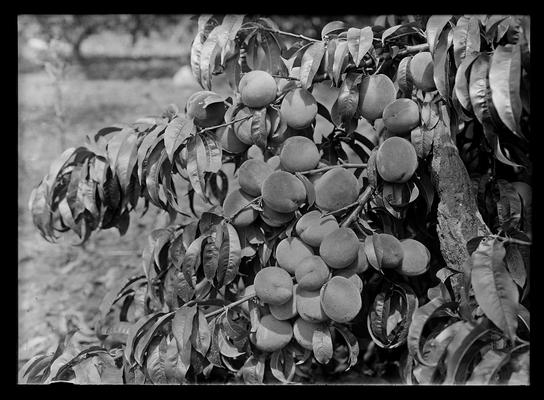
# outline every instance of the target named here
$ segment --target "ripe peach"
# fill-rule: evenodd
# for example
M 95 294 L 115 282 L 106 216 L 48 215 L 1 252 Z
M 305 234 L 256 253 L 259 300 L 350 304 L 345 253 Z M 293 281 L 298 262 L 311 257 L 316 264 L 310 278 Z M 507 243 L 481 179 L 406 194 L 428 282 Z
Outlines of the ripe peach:
M 241 95 L 242 103 L 251 108 L 259 108 L 264 107 L 272 103 L 276 99 L 277 91 L 277 85 L 275 79 L 266 71 L 255 70 L 247 73 L 240 80 L 238 88 Z
M 309 350 L 313 350 L 313 334 L 315 330 L 320 328 L 323 324 L 317 323 L 309 322 L 299 317 L 293 325 L 293 335 L 298 344 L 302 347 Z
M 229 218 L 230 218 L 241 208 L 251 202 L 255 198 L 240 190 L 242 189 L 235 189 L 227 195 L 224 201 L 223 206 L 224 215 Z M 232 224 L 236 227 L 242 227 L 250 225 L 258 216 L 258 211 L 249 206 L 236 215 L 232 221 Z
M 420 124 L 420 113 L 418 104 L 413 100 L 406 98 L 399 98 L 388 104 L 384 109 L 383 116 L 384 125 L 391 134 L 403 135 L 408 133 Z
M 337 271 L 339 275 L 345 276 L 353 274 L 360 274 L 367 270 L 369 265 L 367 257 L 365 251 L 365 247 L 364 242 L 359 242 L 359 247 L 356 259 L 347 267 Z
M 326 172 L 315 182 L 316 204 L 321 210 L 328 211 L 334 211 L 346 206 L 356 201 L 359 193 L 359 184 L 355 175 L 342 167 L 337 167 Z
M 287 320 L 292 318 L 298 315 L 296 304 L 296 292 L 297 283 L 293 287 L 293 294 L 292 298 L 285 303 L 280 305 L 269 305 L 270 312 L 276 319 L 281 320 Z
M 281 240 L 276 247 L 275 255 L 278 265 L 292 275 L 295 275 L 295 272 L 302 260 L 310 256 L 314 255 L 313 249 L 298 238 L 294 237 L 289 237 Z
M 255 144 L 252 135 L 252 124 L 253 118 L 247 119 L 233 124 L 234 132 L 239 140 L 245 144 L 250 145 Z M 238 111 L 233 119 L 240 119 L 249 116 L 253 114 L 252 110 L 246 107 L 245 107 Z M 271 129 L 271 120 L 269 115 L 267 114 L 265 118 L 265 127 L 269 133 Z
M 290 172 L 303 171 L 314 169 L 318 165 L 320 158 L 320 153 L 315 143 L 309 138 L 302 136 L 291 136 L 283 144 L 280 154 L 280 161 L 283 169 Z
M 295 228 L 296 231 L 299 236 L 304 242 L 313 247 L 318 248 L 325 236 L 339 228 L 338 222 L 336 220 L 333 215 L 323 217 L 321 212 L 317 210 L 313 210 L 302 216 L 297 222 Z
M 274 171 L 279 170 L 280 170 L 281 165 L 280 162 L 280 157 L 276 155 L 271 157 L 266 161 L 271 167 Z
M 303 320 L 310 322 L 322 322 L 328 320 L 328 318 L 323 309 L 321 305 L 320 296 L 320 290 L 312 291 L 302 289 L 299 284 L 296 290 L 296 304 L 298 313 Z
M 387 105 L 396 99 L 396 90 L 393 81 L 387 76 L 383 74 L 378 74 L 376 75 L 368 75 L 363 78 L 359 88 L 359 99 L 358 108 L 361 115 L 366 119 L 372 122 L 377 119 L 381 118 Z
M 312 255 L 301 260 L 295 271 L 295 276 L 300 288 L 308 290 L 319 290 L 324 283 L 327 282 L 330 276 L 330 272 L 328 267 L 320 256 Z
M 281 116 L 285 121 L 289 127 L 296 129 L 301 129 L 309 126 L 317 115 L 317 103 L 315 99 L 308 90 L 301 88 L 292 90 L 286 94 L 282 102 L 280 110 Z
M 273 352 L 284 347 L 289 343 L 293 336 L 293 332 L 291 324 L 286 321 L 281 321 L 275 318 L 271 313 L 261 318 L 260 322 L 255 335 L 255 345 L 258 350 L 269 352 Z
M 239 140 L 235 133 L 232 124 L 224 127 L 219 128 L 216 132 L 216 136 L 219 140 L 222 149 L 230 153 L 234 154 L 238 154 L 248 149 L 249 146 Z
M 374 236 L 374 247 L 378 263 L 382 268 L 391 269 L 399 267 L 403 261 L 403 248 L 400 241 L 394 236 L 389 234 L 381 233 Z
M 238 179 L 241 189 L 248 194 L 256 197 L 261 195 L 261 189 L 262 183 L 273 171 L 269 164 L 263 161 L 256 159 L 249 159 L 240 166 L 238 173 Z
M 378 149 L 376 156 L 376 165 L 378 173 L 386 182 L 397 183 L 403 183 L 408 181 L 416 171 L 418 164 L 417 155 L 413 146 L 408 140 L 400 137 L 390 137 L 383 142 Z
M 284 269 L 277 267 L 265 267 L 257 273 L 254 279 L 255 292 L 258 298 L 262 300 L 265 303 L 275 305 L 280 305 L 285 303 L 291 299 L 293 295 L 293 285 L 291 277 Z
M 418 53 L 410 59 L 409 69 L 415 87 L 425 92 L 428 92 L 436 90 L 436 86 L 434 81 L 433 62 L 432 56 L 430 52 L 427 51 Z
M 424 273 L 428 270 L 430 263 L 430 252 L 423 243 L 413 239 L 403 239 L 400 243 L 403 253 L 403 257 L 402 262 L 398 269 L 398 272 L 403 275 L 410 276 L 416 276 Z
M 353 272 L 354 271 L 347 268 L 339 270 L 335 270 L 335 272 L 333 276 L 339 276 L 344 277 L 350 280 L 357 288 L 359 292 L 362 292 L 363 288 L 363 282 L 359 275 Z
M 348 266 L 357 258 L 359 249 L 359 240 L 353 230 L 349 228 L 342 227 L 325 236 L 319 248 L 319 254 L 328 266 L 334 269 L 340 269 Z
M 272 227 L 279 227 L 287 223 L 292 220 L 295 216 L 295 212 L 285 213 L 280 213 L 275 211 L 268 207 L 263 200 L 263 211 L 260 212 L 261 218 L 266 224 Z
M 204 108 L 206 98 L 211 95 L 217 95 L 213 92 L 209 91 L 200 91 L 191 95 L 188 99 L 186 105 L 186 113 L 189 118 L 193 118 L 198 125 L 202 127 L 208 127 L 218 125 L 224 121 L 224 117 L 226 110 L 225 104 L 223 102 L 213 103 Z
M 299 208 L 306 200 L 306 190 L 304 184 L 296 177 L 288 172 L 282 171 L 275 171 L 266 178 L 262 185 L 262 197 L 264 202 L 272 209 L 277 212 L 286 213 L 292 212 Z
M 359 312 L 362 306 L 362 302 L 360 292 L 354 283 L 347 278 L 340 276 L 334 276 L 321 288 L 321 305 L 326 315 L 332 320 L 339 323 L 345 323 L 354 319 Z

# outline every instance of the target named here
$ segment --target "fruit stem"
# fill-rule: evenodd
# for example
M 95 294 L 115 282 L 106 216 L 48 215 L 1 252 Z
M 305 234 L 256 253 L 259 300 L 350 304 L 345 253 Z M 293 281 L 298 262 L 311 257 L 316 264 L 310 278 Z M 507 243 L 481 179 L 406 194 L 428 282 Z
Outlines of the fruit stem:
M 199 131 L 198 133 L 202 133 L 208 131 L 223 127 L 239 122 L 246 120 L 252 117 L 252 115 L 247 115 L 249 116 L 244 117 L 231 121 L 230 122 L 218 125 L 205 128 Z
M 295 77 L 286 76 L 276 75 L 271 75 L 272 77 L 281 79 L 292 80 L 300 81 L 300 79 Z
M 324 217 L 331 215 L 339 214 L 355 206 L 360 202 L 356 201 L 352 203 L 337 210 L 327 212 L 321 216 Z
M 345 221 L 341 225 L 341 227 L 349 227 L 353 223 L 364 206 L 369 200 L 374 191 L 374 187 L 368 185 L 358 199 L 358 206 L 353 210 Z
M 300 173 L 304 175 L 316 173 L 340 167 L 345 168 L 364 168 L 368 165 L 365 163 L 360 164 L 352 163 L 344 163 L 346 164 L 333 165 L 311 170 L 301 171 Z
M 241 304 L 257 296 L 254 292 L 253 294 L 248 295 L 234 302 L 224 306 L 221 308 L 217 310 L 211 312 L 207 314 L 205 314 L 205 318 L 207 319 L 219 314 L 231 308 Z

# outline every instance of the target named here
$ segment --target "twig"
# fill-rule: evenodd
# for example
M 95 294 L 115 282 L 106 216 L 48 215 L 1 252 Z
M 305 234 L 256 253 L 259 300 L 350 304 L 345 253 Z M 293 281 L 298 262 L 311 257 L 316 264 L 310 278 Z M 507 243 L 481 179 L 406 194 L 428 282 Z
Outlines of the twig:
M 341 227 L 349 227 L 356 219 L 358 215 L 366 203 L 367 203 L 374 191 L 374 187 L 368 185 L 360 196 L 359 195 L 358 201 L 359 205 L 353 210 L 345 221 L 341 225 Z
M 260 29 L 271 32 L 286 36 L 288 36 L 301 39 L 312 42 L 317 42 L 321 40 L 314 39 L 300 34 L 296 34 L 279 30 L 269 29 L 271 28 L 263 28 L 265 27 L 261 28 Z
M 245 302 L 257 296 L 254 292 L 253 294 L 248 295 L 234 302 L 224 306 L 221 308 L 205 315 L 205 319 L 210 318 L 223 312 L 229 309 Z
M 239 122 L 252 118 L 252 115 L 248 115 L 248 116 L 231 121 L 230 122 L 218 125 L 205 128 L 199 131 L 198 133 L 202 133 L 208 131 L 223 127 Z
M 281 79 L 292 80 L 300 81 L 300 79 L 295 77 L 286 76 L 276 75 L 271 75 L 272 77 Z
M 357 201 L 356 201 L 352 203 L 337 210 L 331 211 L 330 211 L 322 215 L 322 217 L 325 217 L 331 215 L 339 214 L 355 206 L 360 203 Z
M 328 166 L 316 169 L 301 171 L 300 173 L 304 175 L 307 174 L 320 173 L 318 172 L 326 171 L 332 169 L 341 167 L 342 168 L 366 168 L 367 164 L 365 163 L 358 164 L 354 163 L 344 163 L 346 164 L 341 164 Z

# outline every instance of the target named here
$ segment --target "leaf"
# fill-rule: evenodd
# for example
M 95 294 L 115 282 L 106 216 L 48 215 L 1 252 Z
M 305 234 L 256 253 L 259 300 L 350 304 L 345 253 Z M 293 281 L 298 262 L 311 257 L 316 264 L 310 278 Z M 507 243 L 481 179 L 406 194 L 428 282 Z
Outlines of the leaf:
M 484 354 L 480 362 L 476 364 L 470 377 L 465 384 L 470 385 L 488 385 L 493 383 L 493 379 L 501 368 L 502 368 L 509 359 L 509 353 L 504 353 L 491 349 Z
M 227 14 L 222 21 L 222 25 L 227 26 L 227 41 L 223 44 L 221 54 L 221 65 L 225 65 L 225 62 L 227 58 L 227 54 L 231 51 L 235 45 L 235 40 L 238 33 L 243 23 L 244 18 L 246 14 Z
M 456 73 L 455 78 L 455 82 L 454 89 L 456 97 L 463 108 L 468 111 L 472 111 L 472 106 L 470 98 L 469 85 L 469 78 L 471 69 L 473 62 L 479 57 L 479 52 L 474 54 L 468 55 L 463 60 L 459 66 Z
M 295 176 L 302 182 L 306 190 L 307 202 L 308 207 L 312 207 L 315 202 L 316 197 L 315 188 L 311 181 L 304 175 L 299 172 L 295 172 Z
M 194 288 L 193 281 L 193 276 L 196 270 L 201 264 L 201 256 L 202 244 L 204 240 L 208 237 L 208 235 L 204 235 L 195 239 L 188 247 L 186 251 L 185 256 L 182 263 L 182 272 L 186 282 L 192 288 Z
M 172 332 L 176 341 L 179 353 L 180 361 L 181 364 L 179 366 L 182 379 L 184 378 L 190 366 L 190 359 L 192 346 L 190 341 L 192 330 L 194 317 L 197 312 L 197 305 L 190 306 L 184 305 L 177 310 L 172 321 Z
M 201 70 L 200 63 L 202 46 L 207 37 L 209 30 L 211 30 L 216 24 L 214 19 L 214 24 L 210 26 L 209 22 L 213 16 L 212 14 L 201 14 L 198 19 L 198 29 L 191 46 L 190 59 L 191 70 L 193 75 L 195 79 L 202 88 L 201 75 Z
M 338 86 L 340 78 L 340 76 L 343 71 L 344 66 L 346 62 L 346 58 L 348 54 L 348 45 L 347 41 L 338 41 L 335 49 L 333 61 L 332 73 L 331 77 L 335 85 Z
M 243 365 L 240 370 L 244 383 L 249 384 L 262 384 L 264 376 L 265 368 L 265 362 L 263 356 L 256 357 L 254 354 L 247 359 Z
M 197 314 L 194 318 L 193 327 L 193 331 L 191 337 L 193 349 L 205 357 L 210 347 L 211 343 L 211 332 L 204 313 L 200 310 L 198 310 Z
M 199 135 L 196 135 L 189 138 L 187 142 L 187 171 L 191 185 L 195 192 L 200 196 L 204 198 L 205 188 L 204 176 L 204 172 L 199 168 L 198 157 L 198 152 L 202 153 L 205 149 Z
M 451 15 L 432 15 L 428 20 L 426 26 L 426 30 L 425 34 L 429 45 L 429 50 L 433 55 L 435 48 L 436 43 L 438 38 L 452 17 Z
M 300 81 L 303 88 L 306 89 L 310 88 L 312 85 L 314 77 L 320 65 L 325 52 L 325 45 L 323 41 L 319 41 L 313 43 L 307 48 L 302 57 L 300 69 Z
M 477 249 L 471 256 L 473 265 L 471 273 L 471 281 L 474 291 L 475 298 L 485 315 L 500 329 L 511 339 L 515 339 L 518 322 L 517 317 L 517 312 L 519 295 L 517 287 L 506 269 L 504 261 L 505 251 L 503 244 L 498 239 L 488 239 L 482 241 Z
M 492 145 L 495 157 L 497 160 L 506 165 L 513 166 L 511 167 L 523 168 L 524 166 L 516 163 L 512 161 L 504 155 L 501 148 L 499 136 L 497 135 L 496 135 L 492 137 Z
M 424 159 L 431 153 L 434 136 L 434 129 L 428 130 L 421 127 L 415 127 L 411 132 L 410 136 L 410 140 L 414 147 L 419 158 Z
M 431 366 L 435 366 L 429 363 L 423 356 L 421 350 L 421 337 L 426 324 L 437 313 L 441 310 L 455 307 L 456 303 L 448 302 L 444 299 L 440 297 L 435 297 L 427 303 L 419 308 L 414 312 L 413 317 L 408 330 L 407 342 L 408 350 L 412 357 L 417 361 L 424 365 Z
M 163 140 L 163 136 L 160 135 L 164 132 L 166 125 L 159 125 L 149 133 L 145 136 L 138 149 L 138 175 L 140 182 L 144 182 L 143 170 L 144 172 L 144 161 L 147 157 L 148 153 L 153 151 Z
M 370 235 L 365 238 L 364 247 L 365 253 L 369 262 L 373 268 L 380 272 L 381 272 L 380 264 L 377 257 L 374 244 L 374 235 Z
M 322 29 L 321 34 L 322 40 L 324 40 L 329 36 L 335 33 L 341 32 L 346 30 L 347 26 L 345 22 L 341 21 L 334 21 L 327 23 Z
M 200 53 L 200 78 L 202 87 L 207 90 L 212 90 L 212 74 L 214 71 L 216 66 L 215 64 L 222 49 L 228 38 L 228 30 L 229 28 L 224 25 L 218 25 L 212 30 L 206 40 L 203 44 Z
M 34 378 L 40 374 L 50 363 L 54 359 L 52 354 L 49 355 L 39 354 L 29 359 L 20 369 L 18 375 L 18 383 L 33 383 Z
M 453 31 L 448 27 L 442 31 L 436 42 L 436 45 L 433 51 L 431 51 L 433 60 L 433 76 L 436 87 L 438 91 L 443 98 L 448 98 L 451 91 L 449 85 L 449 50 Z
M 376 188 L 378 183 L 377 180 L 378 174 L 377 176 L 376 158 L 378 147 L 375 147 L 370 154 L 369 158 L 367 162 L 367 174 L 369 182 L 370 185 L 374 188 Z
M 458 20 L 453 32 L 453 44 L 455 64 L 457 68 L 468 55 L 479 53 L 481 45 L 480 30 L 480 23 L 477 17 L 471 16 L 472 17 L 462 16 Z
M 448 353 L 446 357 L 447 375 L 444 384 L 451 384 L 464 382 L 469 362 L 479 350 L 481 346 L 476 343 L 481 340 L 492 331 L 491 326 L 488 319 L 484 318 L 474 327 L 466 323 L 465 328 L 458 331 L 448 346 Z
M 522 106 L 520 94 L 521 74 L 521 53 L 519 45 L 506 45 L 502 46 L 497 46 L 492 55 L 489 68 L 489 84 L 491 91 L 491 96 L 493 103 L 502 122 L 515 134 L 519 137 L 523 137 L 520 130 L 520 119 L 522 110 Z
M 115 171 L 122 189 L 123 193 L 127 194 L 131 176 L 136 165 L 137 161 L 137 153 L 138 149 L 137 142 L 138 141 L 137 136 L 133 134 L 129 134 L 121 144 L 121 146 L 114 164 L 115 166 Z
M 358 360 L 359 350 L 359 346 L 357 338 L 344 326 L 337 324 L 333 324 L 334 328 L 341 334 L 345 341 L 348 347 L 349 353 L 348 366 L 346 370 L 347 371 L 356 364 Z
M 256 110 L 252 111 L 251 126 L 251 138 L 256 145 L 262 149 L 266 148 L 268 133 L 269 133 L 266 126 L 266 118 L 267 110 L 264 106 L 263 108 Z
M 506 266 L 512 278 L 516 284 L 522 288 L 524 287 L 527 279 L 527 273 L 524 264 L 523 258 L 520 252 L 518 244 L 509 244 L 506 248 L 505 260 Z
M 486 101 L 488 83 L 489 57 L 486 53 L 481 53 L 473 63 L 470 74 L 469 87 L 469 91 L 472 108 L 476 117 L 481 124 L 484 125 L 484 129 L 490 125 L 490 116 Z
M 166 152 L 171 163 L 174 163 L 174 156 L 180 147 L 191 134 L 195 133 L 194 119 L 188 119 L 178 116 L 171 120 L 167 126 L 164 133 L 164 143 Z
M 141 337 L 142 332 L 144 331 L 145 327 L 150 325 L 154 323 L 156 318 L 160 317 L 163 313 L 151 313 L 153 314 L 146 315 L 141 318 L 130 328 L 124 352 L 124 355 L 127 362 L 132 366 L 134 365 L 134 352 L 137 342 Z
M 75 376 L 74 383 L 79 384 L 98 384 L 103 383 L 100 376 L 97 365 L 96 366 L 94 357 L 89 358 L 85 359 L 81 362 L 76 364 L 72 366 Z
M 203 267 L 205 278 L 212 282 L 215 276 L 218 267 L 219 251 L 218 247 L 216 245 L 215 240 L 212 239 L 212 237 L 208 237 L 204 246 L 203 257 Z
M 333 346 L 331 334 L 329 327 L 322 325 L 315 329 L 312 338 L 312 345 L 313 353 L 317 361 L 321 364 L 327 364 L 331 359 L 333 355 Z
M 273 375 L 278 380 L 283 383 L 291 383 L 294 377 L 296 369 L 295 363 L 292 354 L 288 353 L 282 349 L 280 349 L 273 352 L 271 356 L 270 363 L 270 368 Z
M 134 353 L 134 359 L 140 366 L 144 366 L 144 357 L 152 341 L 159 332 L 159 329 L 173 318 L 174 314 L 166 313 L 168 314 L 161 315 L 153 324 L 141 338 L 137 343 Z
M 240 239 L 236 230 L 231 224 L 225 223 L 223 227 L 223 240 L 219 252 L 219 257 L 217 273 L 217 280 L 220 286 L 226 285 L 232 282 L 236 276 L 241 262 L 241 248 Z
M 166 351 L 166 337 L 158 337 L 153 340 L 149 346 L 149 350 L 145 362 L 145 367 L 147 375 L 154 384 L 167 384 L 168 380 L 165 363 Z

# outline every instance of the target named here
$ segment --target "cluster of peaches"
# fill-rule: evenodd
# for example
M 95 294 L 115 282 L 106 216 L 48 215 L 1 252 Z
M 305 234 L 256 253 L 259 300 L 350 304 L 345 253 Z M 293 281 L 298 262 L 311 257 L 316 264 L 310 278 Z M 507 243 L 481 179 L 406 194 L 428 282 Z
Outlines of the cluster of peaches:
M 296 220 L 293 234 L 279 242 L 275 249 L 275 265 L 263 267 L 256 275 L 253 284 L 247 287 L 242 295 L 255 294 L 265 309 L 252 340 L 257 349 L 273 352 L 286 346 L 293 338 L 304 348 L 312 350 L 312 338 L 315 330 L 328 323 L 349 323 L 358 315 L 362 308 L 361 294 L 364 284 L 363 273 L 371 266 L 377 270 L 392 269 L 405 276 L 414 276 L 426 273 L 430 262 L 430 252 L 421 242 L 411 239 L 400 240 L 392 235 L 382 233 L 360 238 L 351 228 L 340 226 L 334 212 L 356 202 L 362 189 L 361 181 L 349 170 L 340 166 L 318 171 L 323 165 L 318 147 L 310 138 L 295 134 L 284 139 L 278 154 L 266 159 L 250 158 L 241 165 L 237 173 L 238 186 L 229 192 L 223 204 L 223 212 L 236 229 L 242 229 L 252 224 L 259 218 L 270 227 L 282 227 Z M 380 73 L 364 77 L 360 86 L 359 113 L 381 131 L 383 137 L 376 154 L 376 170 L 382 180 L 391 183 L 405 183 L 413 176 L 418 165 L 417 155 L 409 139 L 411 130 L 421 124 L 418 104 L 407 98 L 396 98 L 397 91 L 390 78 Z M 275 79 L 265 71 L 251 71 L 243 76 L 239 84 L 240 100 L 243 105 L 236 117 L 250 115 L 255 109 L 266 107 L 275 102 L 280 91 Z M 317 115 L 317 103 L 309 91 L 295 86 L 283 98 L 279 111 L 282 120 L 295 131 L 310 125 Z M 241 153 L 253 144 L 251 118 L 216 130 L 216 134 L 224 150 L 231 153 Z M 197 121 L 205 121 L 204 127 L 222 123 L 225 111 L 221 102 L 208 107 L 198 107 L 198 96 L 188 102 L 187 111 Z M 307 203 L 307 187 L 299 176 L 303 172 L 315 191 L 315 204 L 302 214 L 302 206 Z M 259 200 L 260 207 L 247 207 Z

